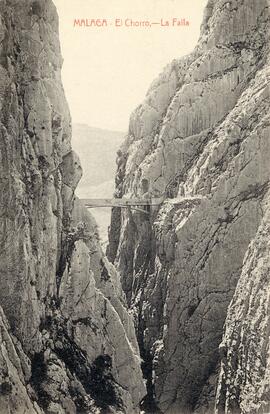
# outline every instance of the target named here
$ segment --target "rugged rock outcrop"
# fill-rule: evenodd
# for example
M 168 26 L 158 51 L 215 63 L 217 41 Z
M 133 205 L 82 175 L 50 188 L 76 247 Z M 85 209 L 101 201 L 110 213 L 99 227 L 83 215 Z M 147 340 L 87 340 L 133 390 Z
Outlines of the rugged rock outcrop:
M 145 390 L 141 372 L 139 352 L 133 321 L 126 308 L 125 299 L 117 273 L 101 251 L 95 222 L 73 194 L 82 174 L 79 160 L 71 147 L 71 121 L 61 82 L 60 73 L 62 62 L 58 37 L 58 20 L 56 10 L 51 0 L 0 0 L 0 195 L 0 276 L 1 280 L 0 299 L 1 310 L 0 317 L 0 412 L 13 414 L 26 413 L 84 413 L 117 412 L 136 413 Z
M 128 301 L 136 317 L 137 334 L 144 363 L 143 368 L 148 387 L 148 394 L 143 407 L 156 413 L 159 409 L 165 413 L 212 413 L 214 409 L 217 379 L 219 377 L 217 409 L 221 412 L 267 412 L 269 400 L 269 355 L 269 307 L 258 295 L 261 290 L 265 298 L 269 295 L 269 276 L 267 272 L 267 231 L 264 216 L 264 208 L 268 190 L 270 169 L 269 110 L 270 99 L 269 86 L 270 73 L 269 58 L 269 2 L 248 0 L 208 0 L 198 45 L 192 54 L 180 60 L 173 61 L 150 87 L 145 100 L 132 114 L 128 135 L 117 160 L 116 196 L 160 197 L 164 199 L 160 205 L 146 208 L 145 212 L 113 210 L 108 257 L 117 265 Z M 229 311 L 222 348 L 222 365 L 220 374 L 220 345 L 228 307 L 240 277 L 240 282 Z M 256 356 L 256 345 L 262 354 Z M 252 378 L 253 362 L 256 379 Z
M 270 317 L 269 299 L 270 291 L 270 235 L 269 194 L 262 206 L 264 217 L 258 230 L 247 251 L 239 282 L 229 309 L 225 325 L 225 332 L 223 340 L 220 346 L 222 361 L 217 395 L 216 412 L 221 413 L 225 412 L 230 413 L 236 412 L 253 413 L 270 413 Z

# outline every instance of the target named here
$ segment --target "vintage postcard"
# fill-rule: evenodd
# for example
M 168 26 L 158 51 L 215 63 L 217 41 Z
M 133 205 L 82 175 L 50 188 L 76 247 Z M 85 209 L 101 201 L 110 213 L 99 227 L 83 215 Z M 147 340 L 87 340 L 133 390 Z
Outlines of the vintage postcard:
M 270 89 L 270 1 L 265 0 L 0 0 L 0 414 L 270 414 Z

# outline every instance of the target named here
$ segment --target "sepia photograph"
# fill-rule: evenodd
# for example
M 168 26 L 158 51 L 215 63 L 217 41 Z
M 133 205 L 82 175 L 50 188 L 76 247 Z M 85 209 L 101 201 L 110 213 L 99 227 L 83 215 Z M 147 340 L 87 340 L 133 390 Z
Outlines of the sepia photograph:
M 270 414 L 270 0 L 0 0 L 0 414 Z

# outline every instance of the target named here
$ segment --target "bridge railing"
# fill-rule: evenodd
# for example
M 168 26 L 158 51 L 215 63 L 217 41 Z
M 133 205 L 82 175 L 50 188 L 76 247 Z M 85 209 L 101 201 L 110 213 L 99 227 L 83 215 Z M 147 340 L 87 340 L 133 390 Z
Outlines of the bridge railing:
M 82 203 L 88 208 L 109 207 L 125 207 L 148 206 L 157 206 L 161 204 L 164 200 L 165 199 L 161 197 L 159 198 L 133 198 L 129 199 L 125 198 L 113 198 L 109 199 L 105 198 L 95 199 L 94 198 L 88 199 L 81 199 Z

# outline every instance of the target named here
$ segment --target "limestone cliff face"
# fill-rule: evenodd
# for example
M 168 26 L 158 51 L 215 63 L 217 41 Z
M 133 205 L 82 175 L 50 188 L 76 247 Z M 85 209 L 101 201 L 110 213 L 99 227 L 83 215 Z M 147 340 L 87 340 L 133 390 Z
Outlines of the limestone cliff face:
M 229 308 L 225 324 L 225 332 L 223 340 L 220 346 L 222 361 L 217 392 L 216 413 L 224 413 L 242 412 L 249 413 L 268 413 L 270 409 L 270 338 L 269 297 L 270 291 L 269 270 L 270 245 L 269 228 L 270 222 L 269 211 L 269 192 L 262 207 L 264 216 L 260 226 L 246 253 L 240 278 L 232 301 Z
M 258 295 L 261 290 L 267 298 L 269 286 L 267 270 L 267 232 L 263 223 L 267 221 L 264 208 L 268 191 L 270 170 L 269 109 L 270 98 L 269 87 L 270 72 L 269 59 L 269 2 L 265 0 L 211 1 L 206 6 L 199 44 L 191 55 L 171 63 L 151 86 L 144 102 L 132 114 L 127 138 L 119 153 L 116 181 L 116 196 L 163 197 L 162 205 L 149 208 L 146 212 L 114 210 L 112 221 L 108 256 L 118 267 L 129 304 L 136 316 L 139 345 L 144 361 L 144 374 L 148 382 L 148 395 L 143 406 L 156 412 L 159 408 L 163 413 L 212 413 L 214 409 L 217 379 L 219 377 L 217 409 L 221 412 L 266 412 L 269 399 L 268 362 L 269 342 L 269 307 Z M 229 304 L 240 281 L 228 314 L 222 348 L 222 367 L 219 375 L 220 359 L 219 347 Z M 250 377 L 255 363 L 256 381 Z M 256 345 L 261 350 L 262 356 L 256 356 Z M 259 248 L 256 243 L 263 245 L 261 254 Z M 236 351 L 241 356 L 235 361 Z
M 0 276 L 1 280 L 0 299 L 1 344 L 0 349 L 0 413 L 79 413 L 119 412 L 136 413 L 145 392 L 140 366 L 141 362 L 132 318 L 127 311 L 124 296 L 118 275 L 101 251 L 95 222 L 73 194 L 82 173 L 79 160 L 71 147 L 71 121 L 61 82 L 60 73 L 62 62 L 58 37 L 58 20 L 56 10 L 51 0 L 0 0 L 0 237 Z

